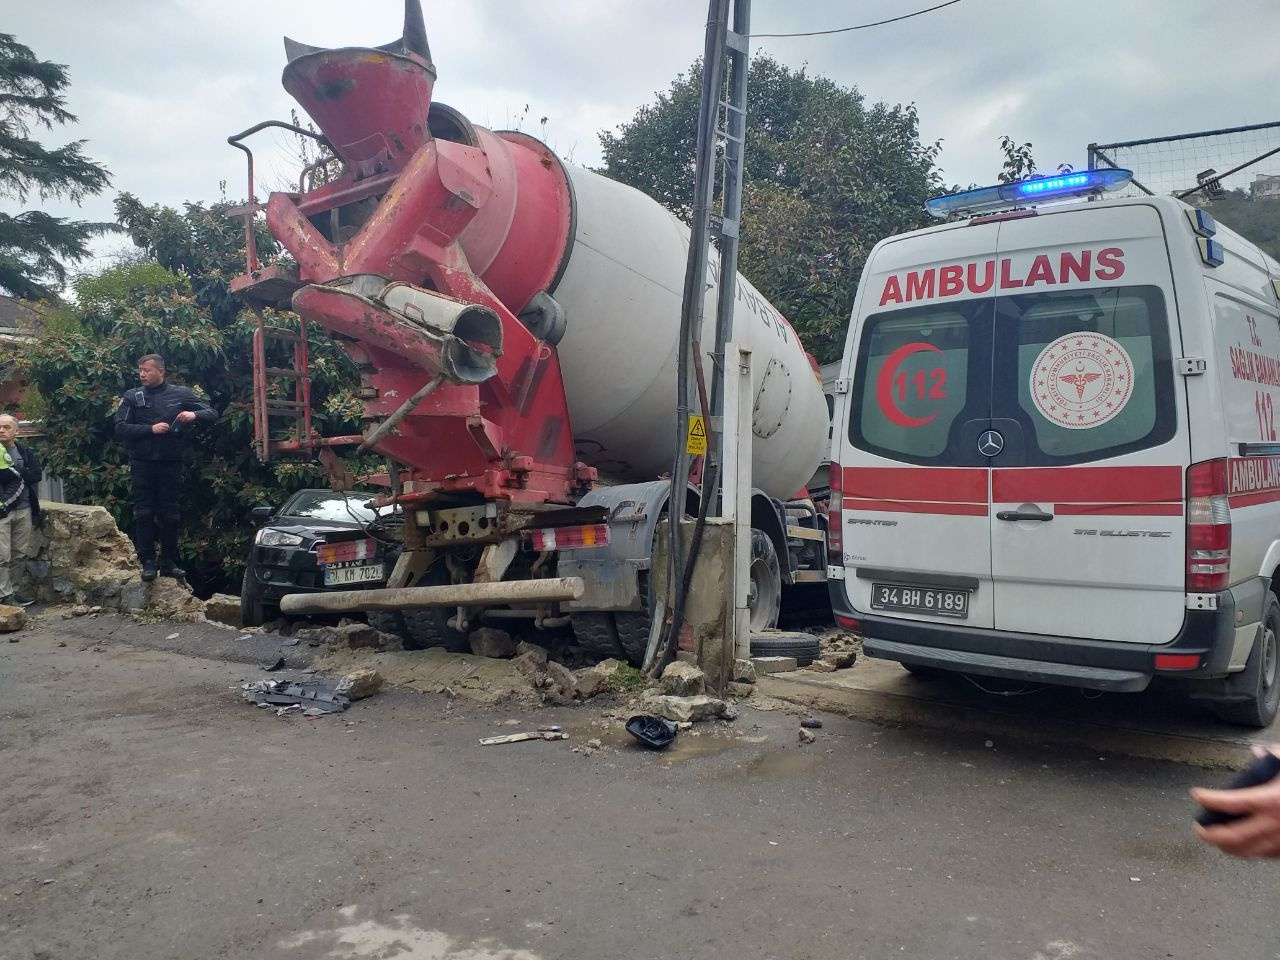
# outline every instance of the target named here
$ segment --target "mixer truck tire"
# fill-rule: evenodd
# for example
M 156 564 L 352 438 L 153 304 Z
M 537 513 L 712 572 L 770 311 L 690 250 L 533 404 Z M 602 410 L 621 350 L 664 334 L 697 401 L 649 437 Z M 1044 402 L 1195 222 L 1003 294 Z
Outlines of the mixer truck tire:
M 382 633 L 397 637 L 403 642 L 408 650 L 408 631 L 400 611 L 392 610 L 373 610 L 366 613 L 368 622 L 372 627 Z
M 571 625 L 576 642 L 588 656 L 598 660 L 603 660 L 611 658 L 626 659 L 626 654 L 620 643 L 614 619 L 611 613 L 592 611 L 571 614 Z
M 643 612 L 617 612 L 613 615 L 618 639 L 627 660 L 636 667 L 642 666 L 647 650 L 653 614 L 653 608 L 649 586 L 649 575 L 647 571 L 642 571 L 637 575 L 640 598 Z
M 443 607 L 406 609 L 401 611 L 405 626 L 405 648 L 411 650 L 425 649 L 440 646 L 451 652 L 470 652 L 469 634 L 458 631 L 449 626 L 448 619 L 456 613 L 455 608 Z M 428 569 L 416 586 L 438 586 L 452 583 L 447 566 L 442 560 Z
M 781 590 L 782 580 L 779 561 L 772 539 L 762 530 L 753 528 L 751 532 L 751 550 L 749 572 L 749 621 L 751 633 L 755 633 L 774 629 L 777 625 L 781 610 Z

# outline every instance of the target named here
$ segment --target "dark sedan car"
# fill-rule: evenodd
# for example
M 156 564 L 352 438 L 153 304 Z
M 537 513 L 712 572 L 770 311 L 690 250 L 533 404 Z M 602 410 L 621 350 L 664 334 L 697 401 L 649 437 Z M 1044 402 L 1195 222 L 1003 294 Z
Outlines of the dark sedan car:
M 386 545 L 370 534 L 370 526 L 378 516 L 369 504 L 374 494 L 359 491 L 337 492 L 325 489 L 305 489 L 297 492 L 273 514 L 271 507 L 259 507 L 250 512 L 250 519 L 263 525 L 255 534 L 242 582 L 241 609 L 245 626 L 258 626 L 276 615 L 280 598 L 285 594 L 381 587 L 385 582 Z

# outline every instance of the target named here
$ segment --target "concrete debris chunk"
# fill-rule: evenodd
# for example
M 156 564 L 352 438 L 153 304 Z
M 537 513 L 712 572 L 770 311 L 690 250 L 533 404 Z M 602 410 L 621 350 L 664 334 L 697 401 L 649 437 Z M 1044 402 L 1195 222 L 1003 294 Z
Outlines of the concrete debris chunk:
M 736 711 L 731 711 L 725 701 L 704 694 L 691 697 L 680 697 L 661 694 L 655 691 L 648 691 L 642 699 L 641 704 L 644 709 L 654 715 L 677 722 L 687 721 L 694 722 L 717 718 L 728 719 L 736 715 Z
M 751 662 L 758 674 L 769 674 L 795 671 L 798 667 L 798 660 L 794 657 L 752 657 Z
M 823 658 L 818 658 L 807 665 L 804 669 L 811 672 L 826 673 L 834 672 L 837 668 L 829 661 Z
M 755 682 L 757 677 L 757 672 L 755 667 L 751 660 L 738 658 L 734 662 L 732 677 L 733 682 L 750 684 Z
M 471 632 L 469 636 L 469 641 L 472 654 L 478 656 L 499 659 L 511 658 L 517 654 L 517 646 L 508 632 L 499 629 L 488 627 L 482 627 Z
M 72 607 L 71 612 L 74 617 L 80 617 L 88 615 L 90 612 L 89 606 L 84 604 L 78 604 Z
M 694 665 L 677 660 L 667 665 L 660 678 L 660 688 L 664 694 L 676 697 L 693 697 L 705 694 L 706 689 L 704 672 Z
M 216 593 L 205 601 L 205 615 L 206 619 L 239 629 L 244 626 L 241 616 L 240 597 L 228 594 Z
M 801 728 L 798 732 L 798 739 L 801 744 L 810 744 L 816 741 L 816 735 L 812 730 Z
M 511 662 L 519 673 L 528 678 L 533 679 L 545 673 L 547 662 L 545 655 L 540 659 L 531 651 L 517 655 Z
M 379 691 L 383 684 L 383 678 L 375 668 L 364 668 L 347 674 L 340 679 L 335 687 L 335 693 L 344 696 L 353 701 L 368 697 Z
M 0 603 L 0 632 L 15 632 L 24 628 L 27 622 L 27 616 L 24 608 Z
M 575 686 L 575 694 L 582 699 L 589 699 L 608 689 L 610 680 L 622 665 L 617 659 L 609 658 L 591 667 L 578 676 Z
M 516 656 L 519 657 L 529 656 L 542 665 L 546 664 L 548 660 L 548 651 L 543 647 L 527 641 L 520 641 L 516 646 Z
M 572 699 L 576 690 L 577 678 L 571 670 L 556 661 L 548 661 L 546 668 L 547 675 L 556 691 L 563 698 Z

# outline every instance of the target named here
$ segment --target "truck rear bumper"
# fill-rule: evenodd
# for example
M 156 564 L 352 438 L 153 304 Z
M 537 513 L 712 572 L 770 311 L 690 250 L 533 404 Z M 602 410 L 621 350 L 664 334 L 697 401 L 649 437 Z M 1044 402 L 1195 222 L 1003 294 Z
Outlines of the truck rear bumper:
M 1118 692 L 1141 692 L 1156 675 L 1180 679 L 1207 679 L 1227 676 L 1235 639 L 1236 598 L 1230 590 L 1218 594 L 1218 610 L 1188 610 L 1181 631 L 1167 644 L 1142 644 L 1025 634 L 923 621 L 889 618 L 855 612 L 847 602 L 842 581 L 831 582 L 831 599 L 836 615 L 861 621 L 866 655 L 963 673 Z M 1166 670 L 1156 669 L 1156 655 L 1196 656 L 1198 665 L 1192 669 Z

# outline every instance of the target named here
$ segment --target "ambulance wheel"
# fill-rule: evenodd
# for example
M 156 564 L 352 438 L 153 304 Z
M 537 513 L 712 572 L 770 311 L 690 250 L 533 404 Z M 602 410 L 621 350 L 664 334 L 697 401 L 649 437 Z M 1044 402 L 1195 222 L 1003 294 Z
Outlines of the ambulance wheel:
M 751 534 L 751 551 L 749 571 L 749 621 L 751 634 L 776 629 L 781 610 L 781 589 L 782 581 L 779 562 L 774 544 L 767 534 L 761 530 L 753 528 Z
M 626 656 L 619 640 L 613 615 L 607 612 L 592 611 L 571 614 L 571 625 L 576 643 L 592 658 L 598 660 L 613 658 L 625 660 Z
M 1261 626 L 1261 631 L 1247 662 L 1242 680 L 1246 688 L 1253 692 L 1246 701 L 1214 703 L 1214 712 L 1222 721 L 1257 728 L 1266 728 L 1275 719 L 1280 702 L 1280 658 L 1277 647 L 1280 640 L 1280 602 L 1274 594 L 1268 592 L 1268 600 Z
M 449 625 L 448 621 L 457 611 L 451 607 L 431 607 L 401 610 L 406 629 L 404 646 L 408 650 L 426 649 L 432 647 L 442 647 L 451 652 L 470 652 L 469 634 L 458 631 Z M 452 583 L 447 565 L 442 559 L 428 569 L 416 586 L 437 586 Z

